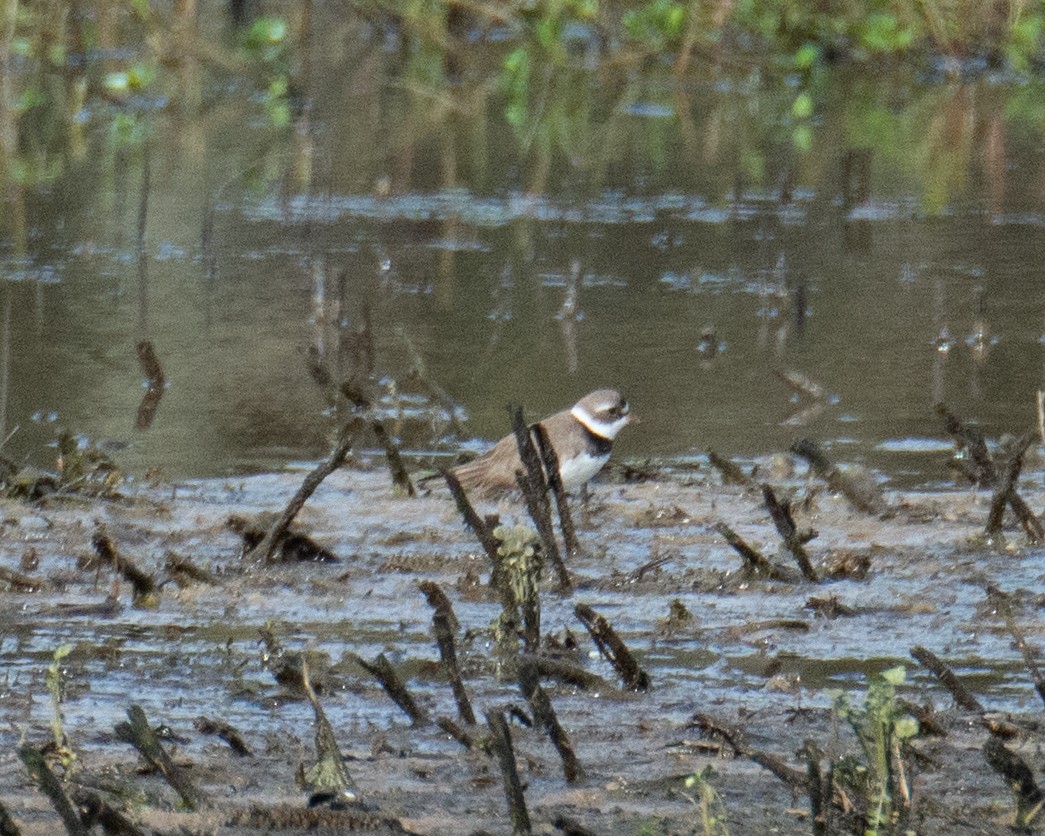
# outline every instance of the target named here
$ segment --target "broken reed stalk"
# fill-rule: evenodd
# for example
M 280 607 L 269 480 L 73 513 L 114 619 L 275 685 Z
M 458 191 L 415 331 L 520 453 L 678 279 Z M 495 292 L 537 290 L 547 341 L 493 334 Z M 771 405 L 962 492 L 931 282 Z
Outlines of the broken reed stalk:
M 395 490 L 410 497 L 416 497 L 416 490 L 411 480 L 398 449 L 390 437 L 382 422 L 374 421 L 372 427 L 374 433 L 385 453 L 387 462 L 391 473 Z
M 554 745 L 562 761 L 565 781 L 573 784 L 582 777 L 582 772 L 568 736 L 560 724 L 547 693 L 540 684 L 538 667 L 531 658 L 520 659 L 517 669 L 518 683 L 523 696 L 527 699 L 532 709 L 535 723 L 543 727 Z
M 998 738 L 990 737 L 984 744 L 983 751 L 985 758 L 990 766 L 1006 780 L 1015 795 L 1017 807 L 1015 826 L 1019 830 L 1029 829 L 1045 807 L 1045 795 L 1035 782 L 1034 774 L 1022 758 L 1007 748 Z
M 769 511 L 778 532 L 784 541 L 786 547 L 795 559 L 804 577 L 814 583 L 818 583 L 819 579 L 803 546 L 803 539 L 798 532 L 790 511 L 790 502 L 781 502 L 777 497 L 771 486 L 764 483 L 761 487 L 765 504 Z
M 49 799 L 52 805 L 62 820 L 67 832 L 71 836 L 89 836 L 90 831 L 81 821 L 76 811 L 65 792 L 61 781 L 54 775 L 41 752 L 31 746 L 22 746 L 17 753 L 38 787 Z
M 827 457 L 816 443 L 810 439 L 802 439 L 792 444 L 790 451 L 807 460 L 815 474 L 826 481 L 831 491 L 843 494 L 846 498 L 857 510 L 870 515 L 880 516 L 887 512 L 887 503 L 879 490 L 871 485 L 864 487 L 858 486 L 832 462 Z
M 572 594 L 572 584 L 559 550 L 551 520 L 550 503 L 548 499 L 546 478 L 542 464 L 531 434 L 531 428 L 526 425 L 521 407 L 512 407 L 511 412 L 513 430 L 524 471 L 516 471 L 516 480 L 524 496 L 528 512 L 534 523 L 541 540 L 545 557 L 555 569 L 558 576 L 560 594 L 567 595 Z
M 532 435 L 539 453 L 548 482 L 554 497 L 566 554 L 570 556 L 578 556 L 580 549 L 567 499 L 567 495 L 561 480 L 558 455 L 551 443 L 546 430 L 542 424 L 538 423 L 532 426 Z
M 512 836 L 527 836 L 532 832 L 522 785 L 519 779 L 516 761 L 509 728 L 502 712 L 486 712 L 486 720 L 491 732 L 491 745 L 498 758 L 502 773 L 504 789 L 508 805 Z
M 714 527 L 726 540 L 729 545 L 740 555 L 743 561 L 743 568 L 751 573 L 768 577 L 775 580 L 785 580 L 785 575 L 757 550 L 752 547 L 724 522 L 717 522 Z
M 972 467 L 962 468 L 965 475 L 975 484 L 982 487 L 993 487 L 996 481 L 996 473 L 994 463 L 983 435 L 979 430 L 965 423 L 949 410 L 945 404 L 936 404 L 936 411 L 944 420 L 947 431 L 955 441 L 958 452 L 967 451 L 972 461 Z
M 923 646 L 913 646 L 910 651 L 911 656 L 927 669 L 950 691 L 956 702 L 962 708 L 982 715 L 986 711 L 978 699 L 969 692 L 950 669 L 940 658 Z
M 368 662 L 355 654 L 350 654 L 352 659 L 378 680 L 379 683 L 393 701 L 408 715 L 415 726 L 420 726 L 428 723 L 429 719 L 425 711 L 419 707 L 397 673 L 383 653 L 379 653 L 372 662 Z
M 739 729 L 726 725 L 703 713 L 696 713 L 688 725 L 696 727 L 707 734 L 723 739 L 734 751 L 737 755 L 747 758 L 764 767 L 795 790 L 803 792 L 808 792 L 808 773 L 792 767 L 776 756 L 750 747 L 744 742 L 742 733 Z
M 439 585 L 433 581 L 422 581 L 419 585 L 433 611 L 433 631 L 440 653 L 441 661 L 449 679 L 461 720 L 470 725 L 474 725 L 477 721 L 464 685 L 457 659 L 454 637 L 454 632 L 457 627 L 457 620 L 453 612 L 451 603 Z
M 328 458 L 322 462 L 305 477 L 301 486 L 285 507 L 283 513 L 249 554 L 250 558 L 261 563 L 270 562 L 279 542 L 286 534 L 291 523 L 306 502 L 324 480 L 339 467 L 354 444 L 356 436 L 363 425 L 362 419 L 356 418 L 350 421 L 342 428 L 340 440 Z
M 160 773 L 180 796 L 184 805 L 191 810 L 195 810 L 207 799 L 193 784 L 183 770 L 174 763 L 150 726 L 143 709 L 137 704 L 133 704 L 126 710 L 131 723 L 121 722 L 114 727 L 117 738 L 134 746 L 150 765 Z
M 619 637 L 607 619 L 587 605 L 578 603 L 573 611 L 584 624 L 601 653 L 614 667 L 628 690 L 645 691 L 651 686 L 649 676 L 639 665 L 624 642 Z
M 92 545 L 100 560 L 122 575 L 133 587 L 133 600 L 136 606 L 148 608 L 156 605 L 157 594 L 155 581 L 152 576 L 142 570 L 132 561 L 119 553 L 104 527 L 99 523 L 92 536 Z
M 339 749 L 333 729 L 322 708 L 310 680 L 307 662 L 302 657 L 301 670 L 301 679 L 307 697 L 314 712 L 316 722 L 315 741 L 317 753 L 317 762 L 305 775 L 313 794 L 310 800 L 310 806 L 323 801 L 335 799 L 340 802 L 358 800 L 358 794 L 355 785 L 344 764 L 344 759 Z
M 1015 646 L 1019 649 L 1033 681 L 1037 692 L 1045 703 L 1045 676 L 1038 664 L 1037 659 L 1040 654 L 1039 650 L 1028 643 L 1023 632 L 1016 623 L 1013 615 L 1010 595 L 989 583 L 986 590 L 989 599 L 1005 620 L 1008 631 L 1014 640 Z
M 990 510 L 984 534 L 989 537 L 995 536 L 1001 532 L 1006 505 L 1011 505 L 1029 539 L 1034 543 L 1045 541 L 1045 528 L 1017 493 L 1016 486 L 1023 464 L 1023 458 L 1033 439 L 1033 435 L 1028 432 L 1016 439 L 1007 449 L 1010 458 L 1003 468 L 998 468 Z

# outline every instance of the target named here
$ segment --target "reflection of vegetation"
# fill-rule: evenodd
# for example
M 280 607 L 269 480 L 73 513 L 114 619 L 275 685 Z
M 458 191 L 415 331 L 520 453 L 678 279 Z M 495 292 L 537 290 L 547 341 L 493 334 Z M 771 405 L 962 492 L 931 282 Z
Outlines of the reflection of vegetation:
M 387 136 L 400 148 L 443 142 L 442 171 L 450 178 L 462 169 L 453 157 L 453 142 L 489 142 L 489 116 L 507 126 L 523 159 L 523 181 L 532 191 L 546 191 L 560 165 L 590 177 L 589 188 L 604 189 L 611 162 L 647 161 L 660 171 L 677 164 L 672 144 L 685 145 L 686 165 L 707 162 L 734 167 L 723 180 L 764 186 L 778 174 L 765 165 L 776 145 L 811 158 L 830 115 L 828 96 L 839 64 L 902 65 L 953 78 L 995 67 L 1013 73 L 1035 73 L 1045 59 L 1045 7 L 1018 1 L 986 4 L 968 0 L 870 0 L 813 4 L 792 0 L 656 0 L 618 5 L 592 0 L 544 0 L 515 4 L 465 6 L 443 0 L 398 0 L 383 5 L 353 4 L 355 18 L 336 24 L 366 47 L 345 60 L 334 53 L 349 41 L 316 30 L 320 11 L 310 4 L 268 3 L 265 17 L 231 23 L 215 11 L 197 12 L 198 4 L 176 4 L 170 9 L 141 0 L 88 0 L 31 5 L 7 0 L 0 10 L 0 182 L 29 189 L 58 180 L 85 154 L 92 130 L 114 146 L 143 144 L 159 118 L 213 109 L 214 98 L 245 92 L 250 105 L 263 111 L 260 129 L 282 128 L 296 120 L 315 91 L 310 64 L 322 58 L 332 78 L 394 100 L 360 112 L 379 116 L 353 121 L 352 150 L 372 151 L 372 141 Z M 871 114 L 880 123 L 854 141 L 898 160 L 920 159 L 938 167 L 925 191 L 928 208 L 939 208 L 958 188 L 977 151 L 951 130 L 965 104 L 956 100 L 930 115 L 913 156 L 892 101 Z M 710 78 L 730 91 L 720 109 L 694 109 L 690 76 Z M 1018 105 L 1005 114 L 1044 129 L 1040 95 L 1026 87 L 1012 94 Z M 352 180 L 354 184 L 377 182 L 388 174 L 384 159 Z M 489 160 L 469 147 L 463 157 L 481 177 Z M 405 128 L 385 133 L 393 115 L 406 120 Z M 13 229 L 22 217 L 17 206 L 4 217 Z M 192 74 L 195 66 L 209 74 L 205 83 Z M 247 83 L 228 84 L 228 76 L 247 78 Z M 672 73 L 688 74 L 680 86 Z

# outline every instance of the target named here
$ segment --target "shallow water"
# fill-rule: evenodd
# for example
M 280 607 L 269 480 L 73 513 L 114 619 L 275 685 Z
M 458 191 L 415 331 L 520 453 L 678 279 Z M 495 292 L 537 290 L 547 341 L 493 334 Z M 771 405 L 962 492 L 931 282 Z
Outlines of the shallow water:
M 497 438 L 507 430 L 506 403 L 522 403 L 533 417 L 564 407 L 595 386 L 615 385 L 627 393 L 644 421 L 620 438 L 621 456 L 684 461 L 711 449 L 742 457 L 772 452 L 807 434 L 909 486 L 947 478 L 939 459 L 918 448 L 943 436 L 931 405 L 942 399 L 995 436 L 1031 425 L 1045 365 L 1039 266 L 1043 243 L 1040 85 L 993 78 L 954 85 L 826 70 L 813 92 L 817 111 L 807 126 L 794 124 L 790 83 L 723 65 L 702 66 L 682 81 L 655 66 L 639 77 L 617 70 L 576 74 L 546 115 L 562 114 L 562 145 L 528 146 L 504 121 L 504 101 L 478 82 L 499 66 L 496 41 L 478 46 L 462 83 L 428 82 L 370 30 L 320 6 L 313 43 L 308 119 L 285 129 L 268 120 L 249 79 L 232 84 L 215 71 L 172 76 L 180 85 L 128 103 L 138 131 L 118 142 L 108 103 L 85 106 L 75 148 L 55 136 L 54 178 L 21 192 L 25 225 L 0 230 L 0 263 L 9 314 L 1 339 L 7 371 L 0 405 L 9 456 L 50 465 L 44 446 L 61 426 L 102 442 L 132 474 L 156 468 L 176 478 L 272 469 L 321 455 L 338 420 L 332 383 L 351 371 L 353 358 L 337 351 L 372 316 L 378 392 L 406 449 L 421 453 L 452 450 L 472 437 Z M 134 428 L 145 389 L 134 346 L 151 340 L 167 384 L 149 429 Z M 411 375 L 417 358 L 459 409 L 462 435 L 451 433 L 444 410 Z M 826 399 L 812 404 L 772 374 L 777 368 L 798 370 L 826 389 Z M 195 108 L 179 95 L 197 88 L 207 105 Z M 800 128 L 811 133 L 808 149 L 794 138 Z

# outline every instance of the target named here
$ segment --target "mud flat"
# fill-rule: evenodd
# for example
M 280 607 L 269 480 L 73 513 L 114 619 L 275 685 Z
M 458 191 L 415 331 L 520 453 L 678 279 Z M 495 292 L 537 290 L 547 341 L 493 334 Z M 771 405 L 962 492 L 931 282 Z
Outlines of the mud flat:
M 1033 658 L 1045 640 L 1045 562 L 1016 520 L 1005 516 L 1000 537 L 984 538 L 993 493 L 964 489 L 888 493 L 872 514 L 810 474 L 773 483 L 795 525 L 787 547 L 758 487 L 725 484 L 711 471 L 614 474 L 596 486 L 587 508 L 574 507 L 582 553 L 566 559 L 574 593 L 556 595 L 550 573 L 540 597 L 541 654 L 575 675 L 540 674 L 541 686 L 576 757 L 572 781 L 534 708 L 495 649 L 492 629 L 503 603 L 489 586 L 490 562 L 442 487 L 416 498 L 398 498 L 383 470 L 340 469 L 323 482 L 294 522 L 333 559 L 259 563 L 243 556 L 243 536 L 228 521 L 280 510 L 303 480 L 298 472 L 125 489 L 118 499 L 49 498 L 33 504 L 5 501 L 0 549 L 0 800 L 16 833 L 55 833 L 64 821 L 23 760 L 38 751 L 81 819 L 112 832 L 202 833 L 344 831 L 450 834 L 522 830 L 511 815 L 487 715 L 506 716 L 529 823 L 534 832 L 662 833 L 785 833 L 850 832 L 862 811 L 854 786 L 868 774 L 867 751 L 856 734 L 869 688 L 883 688 L 881 673 L 904 666 L 904 680 L 886 689 L 893 734 L 889 778 L 894 821 L 922 833 L 1009 833 L 1018 813 L 1040 827 L 1032 792 L 1042 780 L 1042 699 Z M 441 659 L 422 582 L 435 582 L 453 607 L 449 627 L 465 693 L 479 721 L 466 723 Z M 648 690 L 628 690 L 577 616 L 582 604 L 607 620 L 648 678 Z M 162 732 L 158 745 L 174 768 L 140 758 L 129 732 L 138 711 Z M 313 766 L 325 756 L 317 725 L 343 756 L 341 789 L 325 793 Z M 381 656 L 416 705 L 412 719 L 367 668 Z M 999 770 L 999 746 L 1030 772 L 1019 793 Z M 1045 507 L 1041 473 L 1023 474 L 1022 500 L 1034 511 Z M 723 536 L 726 528 L 777 569 L 753 570 Z M 950 684 L 911 655 L 913 648 L 939 660 L 954 676 Z M 523 522 L 521 504 L 492 507 L 506 520 Z M 815 581 L 792 559 L 797 543 L 807 556 Z M 126 823 L 86 812 L 95 801 Z M 823 792 L 813 802 L 805 777 L 814 773 Z M 128 564 L 153 582 L 142 590 Z M 302 686 L 302 659 L 313 693 Z

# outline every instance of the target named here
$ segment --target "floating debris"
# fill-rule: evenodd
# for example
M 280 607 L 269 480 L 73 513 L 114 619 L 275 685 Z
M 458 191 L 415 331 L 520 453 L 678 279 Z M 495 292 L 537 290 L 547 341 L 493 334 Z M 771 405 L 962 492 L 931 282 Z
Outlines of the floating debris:
M 879 516 L 888 513 L 888 506 L 878 486 L 868 477 L 859 483 L 849 474 L 844 473 L 829 460 L 817 444 L 809 439 L 802 439 L 791 446 L 791 452 L 807 460 L 816 474 L 826 481 L 830 490 L 843 494 L 856 509 L 868 514 Z

